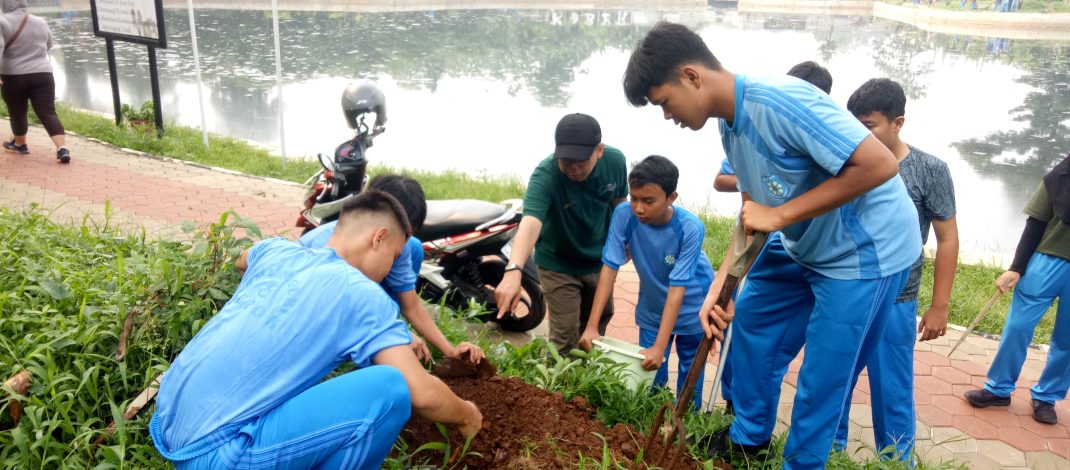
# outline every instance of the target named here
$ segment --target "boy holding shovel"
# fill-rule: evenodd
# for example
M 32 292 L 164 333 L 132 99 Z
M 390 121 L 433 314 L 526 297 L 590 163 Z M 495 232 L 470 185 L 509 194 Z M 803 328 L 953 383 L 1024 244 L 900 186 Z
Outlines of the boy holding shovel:
M 776 77 L 760 80 L 733 73 L 723 68 L 698 35 L 681 25 L 661 22 L 634 49 L 623 79 L 624 93 L 633 105 L 653 104 L 662 108 L 665 118 L 696 131 L 716 117 L 726 155 L 736 172 L 744 202 L 739 221 L 747 231 L 774 233 L 751 267 L 746 285 L 727 309 L 713 307 L 725 276 L 718 273 L 699 315 L 706 334 L 718 338 L 737 308 L 731 364 L 735 418 L 727 434 L 746 454 L 767 448 L 774 428 L 783 369 L 806 343 L 807 351 L 800 373 L 790 432 L 784 451 L 785 469 L 822 469 L 829 456 L 836 427 L 854 374 L 868 359 L 912 264 L 921 252 L 920 229 L 893 155 L 848 112 L 812 86 L 791 77 Z M 729 445 L 723 436 L 713 436 L 714 447 Z M 720 269 L 725 270 L 733 261 L 729 251 Z
M 681 392 L 702 338 L 702 331 L 696 315 L 704 300 L 714 274 L 711 264 L 702 250 L 705 228 L 701 220 L 685 209 L 674 205 L 679 174 L 677 167 L 664 156 L 651 155 L 634 166 L 628 178 L 630 203 L 622 203 L 614 209 L 602 258 L 603 265 L 599 278 L 589 319 L 579 342 L 581 349 L 590 350 L 593 340 L 600 337 L 599 326 L 602 313 L 611 294 L 619 268 L 628 262 L 629 252 L 640 278 L 640 290 L 635 315 L 640 331 L 641 352 L 645 357 L 640 366 L 647 370 L 657 370 L 653 385 L 664 387 L 668 381 L 667 363 L 673 342 L 679 359 L 677 393 Z M 701 406 L 701 375 L 692 398 L 694 410 Z

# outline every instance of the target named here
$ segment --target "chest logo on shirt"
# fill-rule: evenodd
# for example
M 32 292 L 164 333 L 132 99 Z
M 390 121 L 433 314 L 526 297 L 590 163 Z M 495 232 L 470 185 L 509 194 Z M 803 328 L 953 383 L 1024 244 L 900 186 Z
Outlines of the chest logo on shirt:
M 674 265 L 676 261 L 676 259 L 674 255 L 670 254 L 665 256 L 664 261 L 666 265 Z
M 770 196 L 777 199 L 782 199 L 786 197 L 788 193 L 788 187 L 780 177 L 776 175 L 772 175 L 765 178 L 765 189 Z
M 615 183 L 608 183 L 600 190 L 599 194 L 605 193 L 607 192 L 611 192 L 615 190 L 617 186 Z

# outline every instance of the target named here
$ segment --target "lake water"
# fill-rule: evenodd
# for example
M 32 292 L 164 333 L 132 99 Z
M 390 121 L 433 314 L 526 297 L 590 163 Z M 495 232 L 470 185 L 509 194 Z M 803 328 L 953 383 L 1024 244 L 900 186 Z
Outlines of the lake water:
M 1043 174 L 1070 151 L 1070 43 L 932 34 L 909 26 L 867 17 L 754 14 L 713 8 L 695 11 L 632 11 L 462 10 L 384 13 L 330 12 L 283 12 L 280 23 L 284 73 L 283 96 L 287 154 L 295 159 L 329 151 L 351 135 L 339 109 L 339 96 L 348 81 L 364 78 L 375 80 L 388 96 L 388 129 L 368 154 L 374 163 L 433 170 L 458 169 L 471 174 L 525 177 L 553 148 L 553 129 L 560 116 L 572 112 L 590 113 L 601 122 L 605 142 L 622 149 L 631 161 L 655 153 L 670 157 L 681 167 L 681 201 L 730 215 L 739 207 L 738 195 L 714 193 L 710 185 L 724 155 L 714 124 L 697 133 L 676 128 L 653 107 L 633 108 L 625 102 L 619 81 L 631 47 L 661 18 L 684 23 L 699 31 L 723 64 L 734 72 L 756 75 L 783 74 L 798 61 L 815 60 L 826 66 L 834 76 L 833 98 L 841 104 L 866 79 L 885 76 L 901 82 L 909 95 L 903 138 L 948 162 L 957 188 L 962 251 L 988 260 L 1012 254 L 1025 219 L 1020 211 Z M 209 130 L 279 149 L 278 104 L 270 11 L 200 10 L 196 14 Z M 94 37 L 88 11 L 50 15 L 57 46 L 53 57 L 60 100 L 75 106 L 110 113 L 112 105 L 103 40 Z M 201 126 L 186 10 L 167 11 L 169 49 L 159 51 L 164 117 L 192 127 Z M 144 47 L 118 43 L 120 86 L 124 102 L 136 104 L 151 99 Z

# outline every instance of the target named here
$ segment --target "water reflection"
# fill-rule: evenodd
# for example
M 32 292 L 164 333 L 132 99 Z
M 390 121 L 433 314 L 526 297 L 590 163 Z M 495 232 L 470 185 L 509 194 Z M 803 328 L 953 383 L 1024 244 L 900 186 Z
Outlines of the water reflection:
M 905 140 L 948 161 L 958 188 L 963 245 L 967 251 L 1011 253 L 1022 223 L 1021 207 L 1042 174 L 1070 148 L 1070 44 L 935 34 L 874 18 L 738 13 L 734 10 L 714 9 L 702 11 L 578 11 L 512 10 L 375 13 L 329 12 L 284 12 L 281 19 L 288 154 L 308 155 L 327 150 L 349 135 L 336 102 L 345 83 L 356 78 L 376 79 L 387 94 L 391 110 L 390 131 L 377 141 L 375 158 L 393 165 L 434 169 L 456 168 L 475 173 L 526 177 L 536 162 L 552 150 L 552 126 L 564 112 L 586 111 L 602 121 L 607 143 L 622 148 L 631 160 L 656 152 L 673 157 L 681 167 L 683 201 L 730 214 L 738 205 L 738 196 L 713 193 L 709 185 L 723 154 L 713 125 L 695 134 L 665 125 L 656 109 L 629 107 L 618 85 L 630 48 L 660 18 L 685 23 L 699 31 L 725 65 L 734 71 L 758 75 L 780 74 L 804 59 L 821 61 L 834 75 L 833 99 L 843 103 L 859 83 L 883 75 L 901 82 L 909 97 Z M 209 130 L 273 146 L 279 141 L 270 12 L 202 9 L 197 14 Z M 76 106 L 110 113 L 111 101 L 102 41 L 93 37 L 87 12 L 56 15 L 50 20 L 60 48 L 53 54 L 61 99 Z M 167 11 L 170 48 L 159 53 L 165 115 L 187 125 L 200 126 L 185 10 Z M 120 44 L 117 51 L 123 101 L 137 104 L 150 98 L 144 47 Z
M 1042 175 L 1070 153 L 1070 56 L 1070 47 L 1039 43 L 1024 43 L 1011 48 L 1011 39 L 995 38 L 986 44 L 985 51 L 996 56 L 1007 54 L 1010 61 L 1020 63 L 1027 72 L 1015 80 L 1032 88 L 1021 104 L 1008 111 L 1012 122 L 1025 123 L 1025 128 L 1001 130 L 981 137 L 967 139 L 954 144 L 964 158 L 978 173 L 997 176 L 1015 186 L 1032 189 L 1037 183 L 1037 175 Z M 1012 196 L 1023 205 L 1029 194 L 1020 191 Z M 992 83 L 991 93 L 999 93 L 1001 83 Z

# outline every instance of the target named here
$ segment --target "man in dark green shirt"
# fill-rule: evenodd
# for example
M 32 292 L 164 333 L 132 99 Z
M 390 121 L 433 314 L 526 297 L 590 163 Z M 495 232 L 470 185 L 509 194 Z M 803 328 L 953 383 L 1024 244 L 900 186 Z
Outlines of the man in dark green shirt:
M 625 199 L 628 193 L 626 161 L 621 151 L 602 143 L 600 126 L 593 117 L 578 113 L 565 116 L 558 124 L 555 134 L 556 151 L 540 163 L 531 175 L 524 201 L 524 216 L 514 239 L 506 274 L 494 292 L 501 315 L 515 308 L 520 299 L 522 268 L 534 250 L 544 294 L 550 309 L 550 340 L 562 354 L 575 348 L 590 312 L 601 266 L 601 257 L 613 208 Z M 602 335 L 612 315 L 612 299 L 609 300 L 599 326 Z

